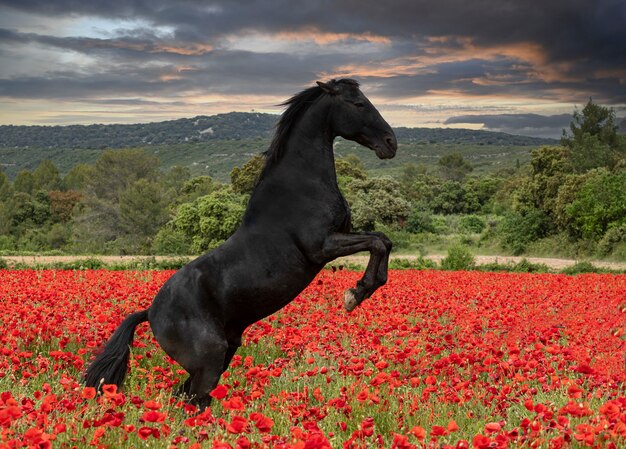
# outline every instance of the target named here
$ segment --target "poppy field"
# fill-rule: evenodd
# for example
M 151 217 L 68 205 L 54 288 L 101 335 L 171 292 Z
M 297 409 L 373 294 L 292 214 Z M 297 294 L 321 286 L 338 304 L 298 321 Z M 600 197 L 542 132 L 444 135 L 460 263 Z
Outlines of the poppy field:
M 169 448 L 518 448 L 626 448 L 626 275 L 598 275 L 512 274 L 405 270 L 390 272 L 389 283 L 349 315 L 343 309 L 343 292 L 358 280 L 360 273 L 343 270 L 324 270 L 293 303 L 245 331 L 243 344 L 215 391 L 211 408 L 200 414 L 172 393 L 187 375 L 156 345 L 147 322 L 138 327 L 133 345 L 129 372 L 123 389 L 105 385 L 102 394 L 81 385 L 80 378 L 88 360 L 128 313 L 145 308 L 173 271 L 39 270 L 0 270 L 0 448 L 146 447 Z

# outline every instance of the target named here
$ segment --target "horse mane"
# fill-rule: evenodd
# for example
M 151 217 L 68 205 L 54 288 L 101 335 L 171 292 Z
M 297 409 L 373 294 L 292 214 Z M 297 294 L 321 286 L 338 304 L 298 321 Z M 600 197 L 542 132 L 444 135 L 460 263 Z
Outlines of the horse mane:
M 296 94 L 279 106 L 288 106 L 281 116 L 276 126 L 275 134 L 267 151 L 264 153 L 267 159 L 267 164 L 278 161 L 283 156 L 287 142 L 293 127 L 314 102 L 326 94 L 322 88 L 317 85 L 306 89 Z M 334 80 L 334 79 L 325 84 L 334 87 L 342 84 L 359 87 L 359 83 L 351 79 L 344 79 Z

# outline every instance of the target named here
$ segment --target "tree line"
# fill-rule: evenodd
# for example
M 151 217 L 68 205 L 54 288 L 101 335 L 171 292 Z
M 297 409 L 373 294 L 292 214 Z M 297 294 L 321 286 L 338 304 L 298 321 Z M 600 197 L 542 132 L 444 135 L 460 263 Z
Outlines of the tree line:
M 590 102 L 581 110 L 574 113 L 570 129 L 564 132 L 560 145 L 544 146 L 533 150 L 530 164 L 484 176 L 474 176 L 472 167 L 458 151 L 440 158 L 436 169 L 408 163 L 396 177 L 371 177 L 355 155 L 336 160 L 338 182 L 352 209 L 352 219 L 355 230 L 369 231 L 379 229 L 390 233 L 397 247 L 418 248 L 426 242 L 456 239 L 466 244 L 496 246 L 514 254 L 548 248 L 568 252 L 572 255 L 626 257 L 626 136 L 617 133 L 614 111 Z M 230 183 L 220 183 L 208 176 L 192 177 L 188 169 L 176 166 L 162 171 L 158 158 L 139 149 L 105 150 L 94 164 L 78 164 L 63 176 L 51 161 L 42 161 L 34 171 L 23 170 L 11 181 L 0 171 L 0 251 L 58 251 L 74 253 L 111 254 L 197 254 L 215 247 L 227 238 L 239 224 L 249 196 L 264 163 L 261 153 L 230 172 Z

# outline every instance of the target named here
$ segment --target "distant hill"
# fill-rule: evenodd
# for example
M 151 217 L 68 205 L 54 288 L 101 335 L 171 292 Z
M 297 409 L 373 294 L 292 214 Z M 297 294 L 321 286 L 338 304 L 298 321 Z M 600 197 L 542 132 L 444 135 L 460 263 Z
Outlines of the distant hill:
M 237 139 L 270 138 L 278 116 L 273 114 L 232 112 L 230 113 L 143 124 L 131 124 L 48 126 L 20 126 L 6 125 L 0 126 L 0 147 L 43 148 L 70 148 L 93 149 L 135 147 L 149 145 L 162 145 Z M 496 145 L 537 145 L 554 143 L 555 140 L 513 135 L 493 132 L 462 129 L 424 128 L 402 128 L 395 129 L 399 141 L 419 143 L 443 143 Z
M 66 174 L 77 163 L 94 163 L 105 148 L 139 148 L 158 156 L 164 169 L 177 165 L 188 167 L 193 175 L 209 175 L 221 181 L 228 181 L 231 168 L 244 164 L 252 155 L 267 150 L 278 115 L 255 113 L 229 113 L 154 123 L 123 125 L 19 126 L 0 126 L 0 167 L 12 180 L 20 170 L 34 170 L 42 160 L 48 159 L 54 162 L 62 174 Z M 475 175 L 511 168 L 529 161 L 531 150 L 539 146 L 557 144 L 558 140 L 518 136 L 501 133 L 460 129 L 395 128 L 400 146 L 396 158 L 389 160 L 380 160 L 370 151 L 353 142 L 337 139 L 334 150 L 338 157 L 354 154 L 361 158 L 366 169 L 376 175 L 397 175 L 404 164 L 413 163 L 435 168 L 440 156 L 458 151 L 473 165 Z
M 0 126 L 0 147 L 72 148 L 93 149 L 135 147 L 147 145 L 158 145 L 246 138 L 269 137 L 277 119 L 277 115 L 233 112 L 231 113 L 141 124 L 108 124 L 53 126 L 20 126 L 6 125 Z

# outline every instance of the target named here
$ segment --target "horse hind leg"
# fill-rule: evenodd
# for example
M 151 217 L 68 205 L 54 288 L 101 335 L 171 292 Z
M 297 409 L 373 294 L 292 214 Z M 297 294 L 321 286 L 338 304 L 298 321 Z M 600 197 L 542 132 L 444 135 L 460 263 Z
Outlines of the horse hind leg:
M 202 411 L 209 405 L 211 399 L 209 394 L 217 385 L 221 376 L 229 347 L 228 341 L 219 327 L 209 320 L 196 319 L 192 321 L 184 320 L 177 322 L 170 322 L 160 327 L 160 323 L 153 323 L 153 331 L 157 340 L 165 352 L 184 368 L 191 375 L 178 389 L 174 394 L 183 395 Z

